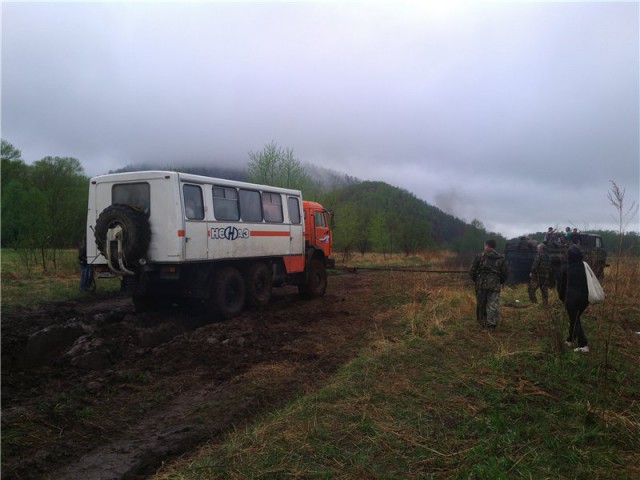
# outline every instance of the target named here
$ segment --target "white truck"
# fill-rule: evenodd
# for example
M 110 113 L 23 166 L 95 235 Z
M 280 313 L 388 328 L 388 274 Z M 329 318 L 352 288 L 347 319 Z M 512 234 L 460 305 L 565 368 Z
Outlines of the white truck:
M 303 200 L 301 191 L 168 171 L 141 171 L 98 176 L 90 180 L 87 225 L 87 259 L 94 269 L 96 278 L 121 275 L 123 288 L 132 294 L 136 310 L 141 311 L 161 302 L 178 302 L 190 299 L 202 301 L 209 312 L 223 318 L 230 318 L 240 313 L 246 305 L 263 306 L 269 303 L 273 286 L 297 285 L 301 294 L 306 297 L 324 296 L 327 285 L 327 268 L 334 266 L 331 258 L 332 236 L 329 223 L 330 215 L 320 204 Z

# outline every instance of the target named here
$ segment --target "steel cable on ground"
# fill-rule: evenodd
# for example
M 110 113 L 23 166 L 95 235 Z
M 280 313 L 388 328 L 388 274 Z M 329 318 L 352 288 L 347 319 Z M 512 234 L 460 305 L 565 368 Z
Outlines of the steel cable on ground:
M 430 269 L 426 270 L 419 267 L 401 267 L 397 266 L 379 267 L 348 267 L 343 267 L 334 269 L 337 270 L 342 270 L 349 273 L 356 273 L 361 270 L 368 271 L 391 271 L 398 272 L 421 273 L 455 274 L 468 274 L 468 270 L 434 270 Z

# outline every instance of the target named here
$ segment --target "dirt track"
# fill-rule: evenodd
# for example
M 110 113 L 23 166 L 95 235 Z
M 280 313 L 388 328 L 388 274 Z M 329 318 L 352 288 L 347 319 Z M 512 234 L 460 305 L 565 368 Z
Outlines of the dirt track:
M 248 311 L 232 321 L 213 323 L 200 311 L 175 308 L 137 315 L 128 297 L 96 295 L 84 301 L 55 304 L 33 311 L 2 316 L 2 478 L 90 479 L 145 478 L 164 462 L 251 420 L 258 414 L 272 410 L 306 390 L 318 387 L 324 379 L 354 355 L 368 333 L 380 327 L 375 320 L 382 307 L 374 300 L 382 289 L 383 274 L 362 273 L 331 277 L 326 297 L 310 301 L 301 300 L 294 288 L 277 289 L 270 304 L 262 310 Z

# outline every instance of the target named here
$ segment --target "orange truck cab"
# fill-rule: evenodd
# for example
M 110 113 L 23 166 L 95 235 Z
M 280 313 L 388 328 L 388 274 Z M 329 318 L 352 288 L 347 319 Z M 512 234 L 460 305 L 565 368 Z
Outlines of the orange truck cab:
M 307 246 L 313 246 L 321 249 L 326 258 L 330 258 L 332 251 L 332 234 L 330 226 L 330 212 L 325 209 L 322 205 L 316 202 L 303 200 L 303 204 L 305 223 L 305 242 Z

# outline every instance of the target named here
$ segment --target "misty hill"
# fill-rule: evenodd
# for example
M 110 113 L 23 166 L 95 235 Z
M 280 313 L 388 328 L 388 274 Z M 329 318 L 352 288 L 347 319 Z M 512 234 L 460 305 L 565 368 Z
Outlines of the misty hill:
M 344 250 L 393 252 L 401 251 L 407 254 L 427 248 L 449 248 L 458 252 L 471 252 L 481 250 L 484 240 L 491 235 L 501 244 L 505 241 L 502 236 L 489 233 L 479 224 L 469 224 L 425 202 L 406 190 L 378 181 L 366 181 L 348 186 L 330 194 L 325 202 L 335 213 L 335 242 L 337 247 Z
M 320 188 L 320 190 L 325 192 L 360 183 L 360 179 L 329 169 L 308 163 L 304 163 L 303 166 L 307 174 L 317 183 Z
M 212 164 L 204 166 L 200 165 L 190 166 L 181 166 L 178 170 L 174 167 L 163 166 L 159 164 L 143 163 L 139 164 L 132 164 L 108 173 L 119 173 L 137 171 L 159 170 L 176 171 L 193 174 L 238 181 L 247 181 L 247 170 L 246 165 L 230 167 Z M 360 182 L 360 180 L 354 177 L 308 163 L 304 163 L 303 166 L 307 174 L 313 181 L 319 191 L 325 192 L 340 188 Z
M 378 181 L 362 181 L 357 178 L 318 166 L 306 163 L 302 166 L 314 185 L 313 192 L 307 192 L 311 198 L 321 201 L 335 213 L 334 243 L 337 248 L 361 251 L 388 251 L 410 253 L 425 248 L 448 248 L 460 252 L 480 251 L 483 242 L 489 234 L 481 225 L 471 225 L 425 202 L 406 190 Z M 247 181 L 246 166 L 228 167 L 230 166 L 210 165 L 180 166 L 181 172 L 240 181 Z M 176 167 L 169 167 L 158 164 L 145 163 L 130 165 L 110 173 L 151 170 L 165 170 L 174 171 Z M 500 243 L 504 240 L 500 235 L 492 234 Z

